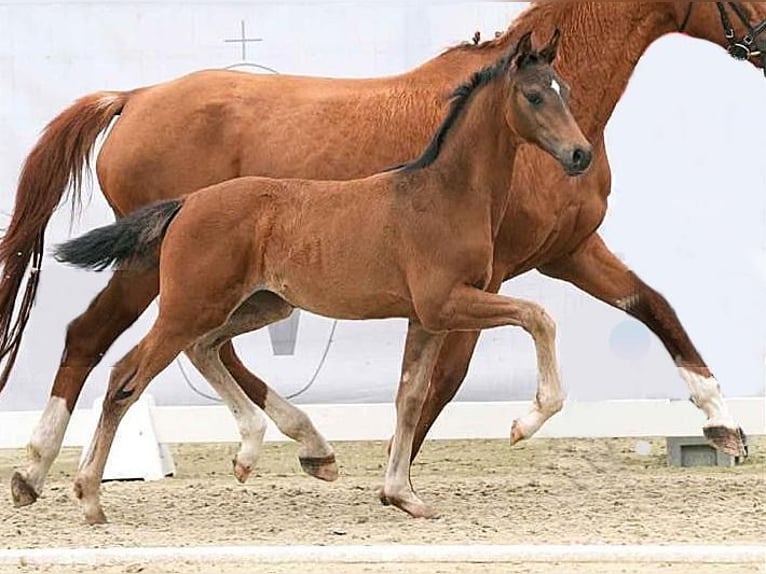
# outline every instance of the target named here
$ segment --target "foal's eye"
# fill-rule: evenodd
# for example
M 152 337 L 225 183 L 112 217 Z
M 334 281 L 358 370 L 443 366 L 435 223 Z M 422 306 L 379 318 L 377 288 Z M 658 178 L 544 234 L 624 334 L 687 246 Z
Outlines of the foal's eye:
M 543 102 L 543 98 L 541 94 L 537 92 L 525 94 L 526 99 L 534 106 L 540 106 Z

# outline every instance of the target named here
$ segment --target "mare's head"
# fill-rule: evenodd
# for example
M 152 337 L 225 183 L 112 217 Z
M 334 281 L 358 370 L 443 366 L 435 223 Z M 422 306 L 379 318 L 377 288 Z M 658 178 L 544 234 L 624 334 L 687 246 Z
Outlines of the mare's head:
M 560 35 L 558 29 L 547 45 L 539 51 L 533 50 L 530 33 L 523 36 L 504 64 L 509 71 L 505 76 L 507 92 L 505 118 L 512 131 L 524 141 L 537 145 L 558 160 L 568 175 L 578 175 L 585 172 L 591 164 L 592 149 L 573 117 L 567 104 L 569 88 L 553 69 L 552 64 L 556 57 Z
M 679 31 L 693 37 L 710 41 L 723 47 L 736 59 L 748 61 L 766 73 L 766 2 L 676 2 L 670 2 L 672 13 L 677 22 Z

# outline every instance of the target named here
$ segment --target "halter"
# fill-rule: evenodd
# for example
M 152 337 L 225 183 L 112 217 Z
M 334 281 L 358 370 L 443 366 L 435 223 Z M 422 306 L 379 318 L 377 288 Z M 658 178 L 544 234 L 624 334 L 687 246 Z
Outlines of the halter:
M 759 57 L 761 66 L 766 76 L 766 51 L 761 50 L 756 44 L 756 40 L 762 34 L 766 32 L 766 19 L 757 25 L 753 26 L 742 7 L 736 2 L 716 2 L 724 30 L 725 37 L 728 43 L 727 50 L 730 56 L 737 60 L 746 61 Z M 727 9 L 727 5 L 741 21 L 747 32 L 742 38 L 737 38 L 736 32 L 733 26 Z M 683 22 L 680 28 L 680 32 L 684 32 L 688 26 L 694 6 L 694 2 L 689 2 L 689 6 Z

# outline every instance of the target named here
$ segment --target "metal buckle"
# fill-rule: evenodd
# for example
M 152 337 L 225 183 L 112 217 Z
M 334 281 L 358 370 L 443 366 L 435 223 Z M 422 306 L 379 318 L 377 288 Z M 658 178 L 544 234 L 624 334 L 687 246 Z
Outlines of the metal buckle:
M 742 61 L 749 60 L 752 55 L 751 49 L 746 45 L 742 43 L 734 43 L 729 46 L 728 51 L 731 57 L 735 58 L 734 59 Z

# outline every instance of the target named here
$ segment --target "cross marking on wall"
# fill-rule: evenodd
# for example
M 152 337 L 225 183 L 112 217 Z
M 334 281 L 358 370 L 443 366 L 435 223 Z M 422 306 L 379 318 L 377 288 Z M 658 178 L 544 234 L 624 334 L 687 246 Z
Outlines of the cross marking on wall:
M 264 41 L 262 38 L 248 38 L 246 32 L 246 25 L 244 19 L 241 22 L 241 29 L 240 38 L 224 39 L 224 43 L 240 43 L 242 51 L 242 60 L 243 62 L 247 61 L 247 55 L 246 51 L 248 43 Z

